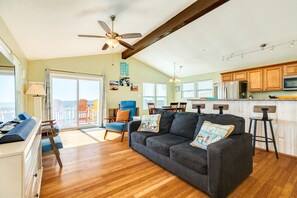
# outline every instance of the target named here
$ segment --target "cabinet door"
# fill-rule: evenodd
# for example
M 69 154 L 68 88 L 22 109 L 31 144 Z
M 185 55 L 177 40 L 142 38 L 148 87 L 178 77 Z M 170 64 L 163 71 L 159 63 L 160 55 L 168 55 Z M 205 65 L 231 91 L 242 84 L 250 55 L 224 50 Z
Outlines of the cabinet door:
M 222 81 L 225 82 L 232 81 L 233 79 L 233 74 L 231 73 L 227 74 L 223 74 L 221 75 L 222 77 Z
M 261 69 L 257 69 L 253 70 L 250 70 L 248 73 L 248 87 L 249 91 L 262 91 L 263 89 L 263 77 L 262 79 L 263 74 L 263 70 Z
M 267 91 L 277 90 L 281 90 L 283 89 L 282 82 L 282 67 L 280 66 L 275 66 L 277 67 L 273 67 L 265 68 L 264 71 L 264 90 Z
M 246 81 L 247 79 L 247 72 L 245 71 L 243 72 L 235 72 L 233 75 L 233 80 L 236 81 Z
M 286 76 L 293 75 L 297 75 L 297 61 L 296 63 L 292 63 L 284 66 L 284 75 Z

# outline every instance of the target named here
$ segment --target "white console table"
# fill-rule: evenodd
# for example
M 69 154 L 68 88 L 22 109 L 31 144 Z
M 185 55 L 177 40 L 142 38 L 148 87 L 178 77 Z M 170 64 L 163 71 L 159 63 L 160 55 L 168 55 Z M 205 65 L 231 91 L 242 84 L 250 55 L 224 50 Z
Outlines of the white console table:
M 34 127 L 25 141 L 16 142 L 12 143 L 0 144 L 0 197 L 7 198 L 26 198 L 39 197 L 40 188 L 41 184 L 42 172 L 41 143 L 41 135 L 39 130 L 41 121 L 38 119 L 33 118 L 36 122 Z

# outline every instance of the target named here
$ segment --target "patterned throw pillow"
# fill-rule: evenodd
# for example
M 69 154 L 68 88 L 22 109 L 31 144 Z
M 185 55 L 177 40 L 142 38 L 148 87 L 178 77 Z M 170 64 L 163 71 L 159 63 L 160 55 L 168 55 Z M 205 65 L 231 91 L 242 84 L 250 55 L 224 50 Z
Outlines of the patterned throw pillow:
M 138 131 L 145 131 L 157 133 L 159 132 L 159 126 L 160 122 L 161 114 L 156 114 L 152 115 L 145 115 L 141 117 L 141 123 L 138 129 Z
M 234 129 L 234 125 L 225 125 L 215 124 L 205 120 L 198 134 L 194 140 L 194 141 L 190 143 L 193 146 L 201 148 L 205 150 L 206 150 L 208 145 L 212 143 L 216 142 L 225 138 L 229 136 Z
M 116 122 L 128 121 L 129 119 L 130 110 L 119 110 L 117 111 Z

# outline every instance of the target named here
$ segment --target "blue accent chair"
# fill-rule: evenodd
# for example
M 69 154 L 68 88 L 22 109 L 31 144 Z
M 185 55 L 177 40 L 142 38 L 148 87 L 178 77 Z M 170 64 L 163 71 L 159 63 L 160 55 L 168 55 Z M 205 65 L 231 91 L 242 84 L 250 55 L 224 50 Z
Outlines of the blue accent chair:
M 43 154 L 45 152 L 53 151 L 55 155 L 60 167 L 62 168 L 63 166 L 62 162 L 60 158 L 60 153 L 58 149 L 64 148 L 63 147 L 62 141 L 59 135 L 59 132 L 60 130 L 58 126 L 55 121 L 56 120 L 48 120 L 46 121 L 42 121 L 41 125 L 42 139 L 41 143 L 42 145 L 42 150 Z M 24 112 L 20 114 L 19 113 L 18 117 L 20 120 L 24 120 L 31 119 L 31 116 L 26 112 Z
M 118 132 L 122 133 L 121 142 L 123 141 L 124 135 L 127 130 L 126 128 L 128 121 L 131 121 L 136 114 L 136 101 L 128 100 L 124 101 L 121 101 L 120 104 L 120 110 L 130 110 L 129 116 L 129 120 L 122 122 L 115 122 L 107 123 L 106 125 L 106 129 L 104 137 L 104 139 L 106 139 L 107 133 L 110 131 L 114 132 Z

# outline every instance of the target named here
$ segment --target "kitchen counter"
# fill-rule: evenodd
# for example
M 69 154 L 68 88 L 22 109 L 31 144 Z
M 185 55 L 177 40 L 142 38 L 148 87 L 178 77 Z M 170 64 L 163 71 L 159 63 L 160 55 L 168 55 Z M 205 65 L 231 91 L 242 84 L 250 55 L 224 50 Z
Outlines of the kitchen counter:
M 229 110 L 224 110 L 224 114 L 231 114 L 239 116 L 245 119 L 245 123 L 246 133 L 249 129 L 249 117 L 262 116 L 262 113 L 254 113 L 253 109 L 255 105 L 276 105 L 276 113 L 269 113 L 268 116 L 274 120 L 272 121 L 277 145 L 277 148 L 280 153 L 284 153 L 290 155 L 297 156 L 297 102 L 296 104 L 297 99 L 233 99 L 218 100 L 196 99 L 188 99 L 189 103 L 187 111 L 197 112 L 197 109 L 192 109 L 192 104 L 205 104 L 205 109 L 201 109 L 201 113 L 218 113 L 218 110 L 213 110 L 213 104 L 229 104 Z M 264 128 L 262 122 L 258 122 L 257 129 L 257 135 L 264 136 Z M 255 147 L 265 148 L 265 143 L 257 142 Z M 269 150 L 273 150 L 273 144 L 269 144 Z M 268 136 L 271 136 L 270 130 L 268 128 Z
M 204 99 L 195 98 L 191 99 L 187 99 L 187 101 L 297 101 L 297 98 L 289 99 L 277 99 L 279 98 L 275 99 Z

